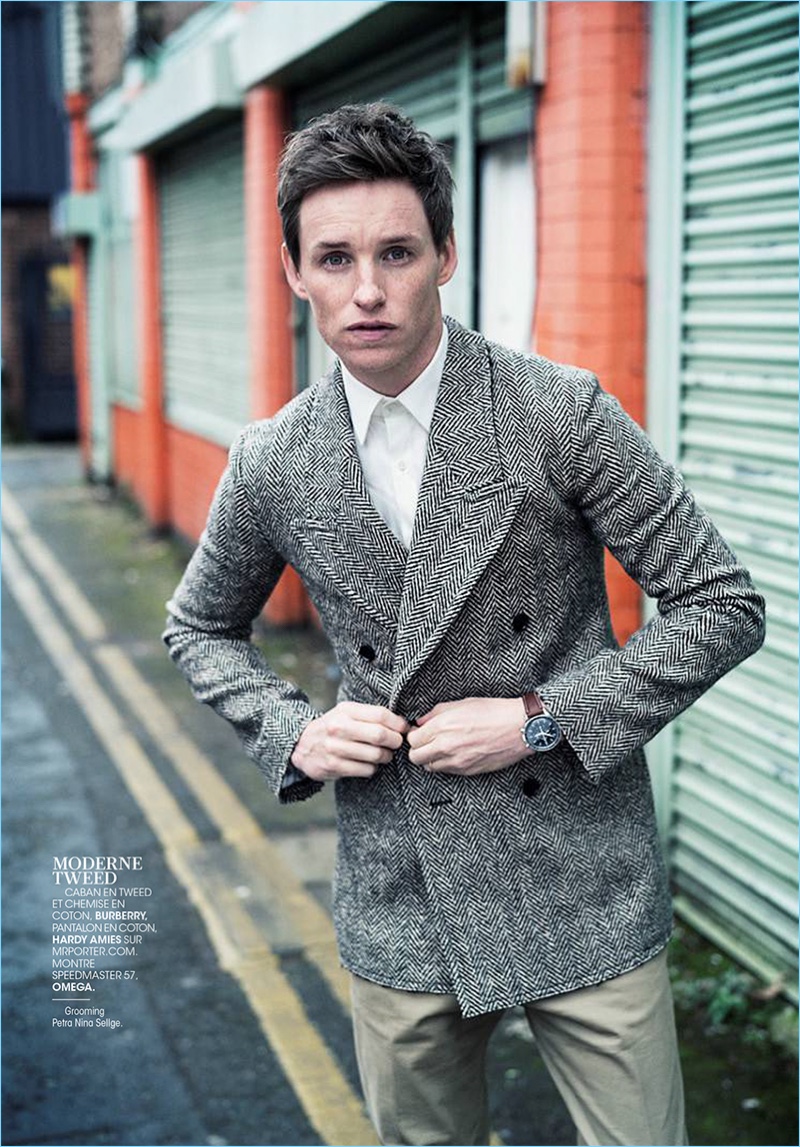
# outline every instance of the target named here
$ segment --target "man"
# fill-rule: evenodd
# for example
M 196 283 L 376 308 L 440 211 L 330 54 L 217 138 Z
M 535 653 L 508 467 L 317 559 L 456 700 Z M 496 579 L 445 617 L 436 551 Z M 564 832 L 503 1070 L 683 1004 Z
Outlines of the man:
M 384 1143 L 486 1144 L 489 1135 L 483 1067 L 486 1044 L 504 1009 L 521 1003 L 584 1144 L 683 1144 L 685 1140 L 682 1092 L 664 950 L 670 931 L 670 907 L 642 745 L 763 640 L 763 604 L 744 571 L 677 475 L 591 374 L 502 348 L 442 317 L 438 290 L 456 271 L 450 177 L 444 155 L 428 136 L 387 105 L 344 106 L 293 137 L 282 159 L 279 190 L 285 272 L 294 294 L 310 303 L 318 329 L 339 360 L 330 373 L 271 419 L 247 427 L 234 445 L 200 544 L 171 603 L 166 641 L 197 695 L 232 722 L 280 801 L 303 799 L 335 780 L 340 827 L 334 914 L 342 961 L 353 974 L 354 1031 L 369 1111 Z M 319 713 L 296 687 L 276 676 L 250 642 L 251 628 L 287 562 L 298 571 L 319 613 L 342 673 L 339 704 Z M 620 649 L 612 636 L 603 573 L 605 545 L 658 603 L 658 614 Z

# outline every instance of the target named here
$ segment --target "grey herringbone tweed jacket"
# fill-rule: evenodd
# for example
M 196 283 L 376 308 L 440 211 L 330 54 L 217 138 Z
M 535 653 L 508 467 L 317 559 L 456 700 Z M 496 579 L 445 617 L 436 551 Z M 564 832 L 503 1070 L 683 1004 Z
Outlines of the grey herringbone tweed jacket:
M 412 543 L 408 552 L 380 519 L 366 492 L 338 366 L 270 420 L 247 426 L 233 447 L 201 541 L 171 602 L 166 642 L 197 695 L 232 722 L 280 800 L 309 797 L 321 786 L 309 780 L 282 788 L 293 745 L 316 711 L 297 687 L 278 677 L 250 641 L 251 628 L 287 562 L 298 571 L 317 609 L 342 671 L 340 698 L 387 705 L 412 720 L 438 702 L 474 696 L 515 697 L 535 687 L 564 730 L 568 745 L 497 772 L 468 778 L 425 773 L 402 751 L 372 779 L 336 782 L 339 840 L 334 902 L 341 957 L 346 967 L 367 978 L 403 989 L 455 992 L 466 1016 L 603 981 L 638 965 L 664 947 L 672 924 L 669 898 L 642 745 L 763 640 L 763 603 L 744 570 L 676 473 L 590 373 L 506 350 L 448 320 L 450 342 L 431 430 Z M 658 614 L 621 649 L 612 634 L 604 580 L 604 545 L 658 604 Z

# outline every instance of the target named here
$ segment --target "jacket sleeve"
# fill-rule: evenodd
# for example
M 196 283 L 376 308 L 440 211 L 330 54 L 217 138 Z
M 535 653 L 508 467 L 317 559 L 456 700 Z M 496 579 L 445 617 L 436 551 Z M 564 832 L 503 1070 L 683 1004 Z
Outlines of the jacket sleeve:
M 592 778 L 598 780 L 654 736 L 722 676 L 760 647 L 764 636 L 764 601 L 755 589 L 748 574 L 694 498 L 679 473 L 659 456 L 650 441 L 614 398 L 603 391 L 594 377 L 579 371 L 571 433 L 562 439 L 559 471 L 563 496 L 577 506 L 590 528 L 640 586 L 657 604 L 657 613 L 619 649 L 604 650 L 573 669 L 540 684 L 539 691 L 545 705 L 558 720 L 571 747 Z
M 263 771 L 268 785 L 283 803 L 313 796 L 323 786 L 297 772 L 289 761 L 294 747 L 305 726 L 320 714 L 296 686 L 276 675 L 252 640 L 253 626 L 285 567 L 285 560 L 270 543 L 255 507 L 251 473 L 262 451 L 247 449 L 256 428 L 246 429 L 231 449 L 228 464 L 217 488 L 203 535 L 168 606 L 168 624 L 163 637 L 171 656 L 186 677 L 197 700 L 209 705 L 234 726 L 245 750 Z

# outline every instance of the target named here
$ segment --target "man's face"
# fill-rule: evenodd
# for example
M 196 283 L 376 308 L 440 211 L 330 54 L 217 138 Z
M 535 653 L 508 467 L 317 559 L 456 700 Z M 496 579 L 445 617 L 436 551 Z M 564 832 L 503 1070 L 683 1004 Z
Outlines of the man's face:
M 357 182 L 322 188 L 303 199 L 299 212 L 300 266 L 296 267 L 284 246 L 282 257 L 287 279 L 296 296 L 309 301 L 320 335 L 358 380 L 384 395 L 397 395 L 428 365 L 436 350 L 441 333 L 439 287 L 451 279 L 457 264 L 454 236 L 449 237 L 442 252 L 436 250 L 422 202 L 410 183 L 389 180 L 369 183 Z

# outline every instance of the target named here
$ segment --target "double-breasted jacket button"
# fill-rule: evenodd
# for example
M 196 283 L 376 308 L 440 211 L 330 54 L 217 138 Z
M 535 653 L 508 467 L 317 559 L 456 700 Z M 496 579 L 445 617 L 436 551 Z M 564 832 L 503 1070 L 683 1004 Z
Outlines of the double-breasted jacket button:
M 512 626 L 514 632 L 519 633 L 526 629 L 529 623 L 529 616 L 523 612 L 519 612 L 513 617 Z
M 359 655 L 367 661 L 370 662 L 374 661 L 376 656 L 376 651 L 369 643 L 364 643 L 360 646 Z
M 534 797 L 539 791 L 541 787 L 541 782 L 536 778 L 531 776 L 525 779 L 521 785 L 522 791 L 526 797 Z

